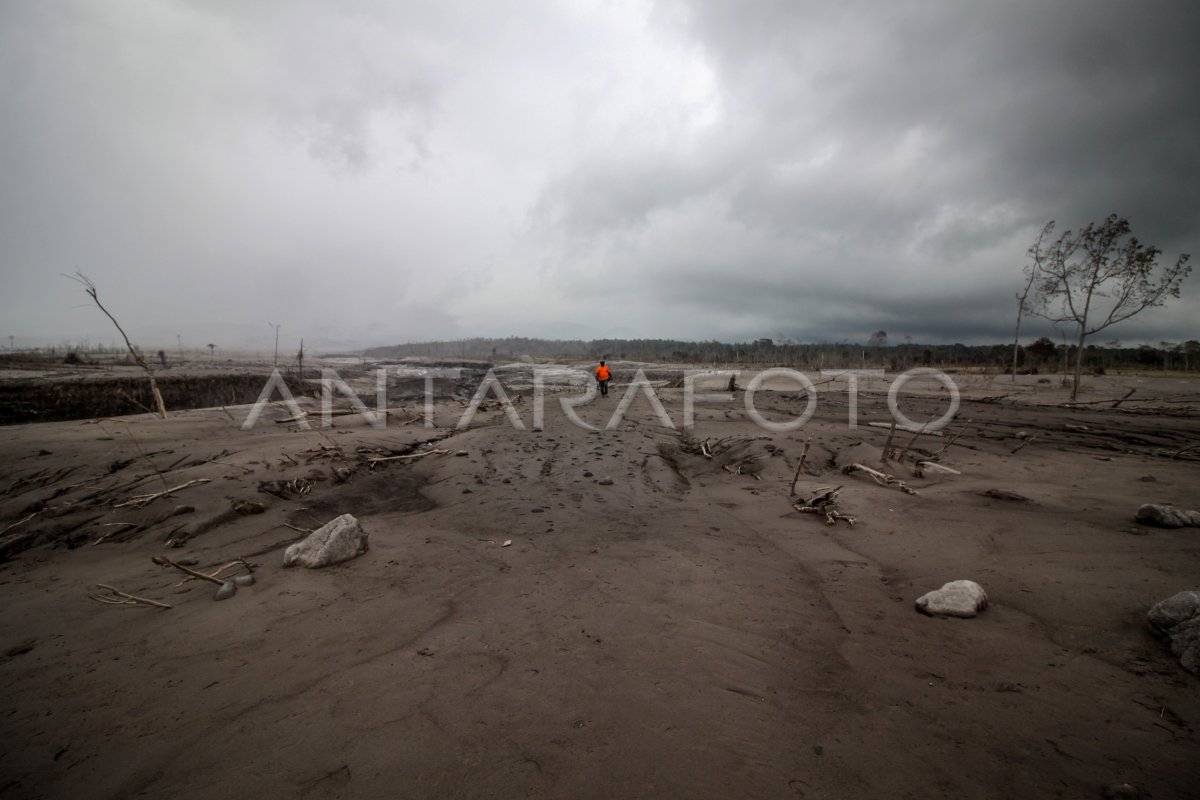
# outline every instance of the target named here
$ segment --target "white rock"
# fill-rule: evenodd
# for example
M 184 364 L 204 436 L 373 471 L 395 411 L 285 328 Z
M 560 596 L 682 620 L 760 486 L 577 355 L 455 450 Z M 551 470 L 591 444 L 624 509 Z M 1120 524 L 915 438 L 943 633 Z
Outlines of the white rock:
M 1172 651 L 1179 659 L 1182 666 L 1193 673 L 1200 674 L 1200 591 L 1193 590 L 1180 592 L 1156 604 L 1148 613 L 1147 618 L 1149 626 L 1154 633 L 1168 640 Z
M 284 567 L 298 565 L 310 568 L 319 568 L 351 559 L 360 555 L 368 550 L 368 535 L 354 516 L 350 514 L 343 514 L 314 531 L 303 540 L 288 547 L 284 554 Z
M 945 584 L 938 590 L 929 592 L 917 599 L 915 604 L 918 611 L 933 616 L 950 616 L 966 618 L 974 617 L 988 606 L 988 598 L 983 588 L 978 584 L 969 580 L 957 580 Z
M 1136 513 L 1136 519 L 1139 523 L 1166 528 L 1200 527 L 1200 511 L 1185 510 L 1176 508 L 1170 505 L 1150 504 L 1143 504 Z

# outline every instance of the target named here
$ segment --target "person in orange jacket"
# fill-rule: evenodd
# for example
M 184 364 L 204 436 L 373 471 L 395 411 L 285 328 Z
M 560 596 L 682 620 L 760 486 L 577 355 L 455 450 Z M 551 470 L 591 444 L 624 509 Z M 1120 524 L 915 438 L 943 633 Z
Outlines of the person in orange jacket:
M 601 396 L 607 396 L 609 383 L 612 374 L 610 368 L 606 366 L 605 361 L 601 360 L 599 366 L 594 371 L 600 390 Z

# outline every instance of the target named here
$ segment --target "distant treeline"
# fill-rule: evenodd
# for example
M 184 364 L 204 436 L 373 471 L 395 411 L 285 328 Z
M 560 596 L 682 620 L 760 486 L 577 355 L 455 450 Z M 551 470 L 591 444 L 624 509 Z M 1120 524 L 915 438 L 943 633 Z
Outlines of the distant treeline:
M 718 364 L 782 365 L 806 369 L 870 367 L 896 370 L 919 366 L 961 366 L 993 368 L 1003 371 L 1012 367 L 1013 344 L 977 345 L 951 344 L 927 345 L 908 342 L 888 345 L 883 331 L 872 336 L 872 344 L 779 342 L 766 338 L 744 343 L 698 342 L 658 339 L 551 340 L 521 337 L 465 339 L 404 344 L 366 349 L 364 356 L 375 359 L 419 357 L 497 360 L 540 359 L 597 359 Z M 1122 347 L 1114 342 L 1107 345 L 1089 345 L 1085 352 L 1085 365 L 1090 369 L 1149 369 L 1196 370 L 1200 365 L 1200 342 L 1192 340 L 1181 343 L 1162 342 L 1159 346 Z M 1018 367 L 1025 370 L 1052 371 L 1060 368 L 1064 353 L 1069 360 L 1077 350 L 1043 337 L 1018 349 Z

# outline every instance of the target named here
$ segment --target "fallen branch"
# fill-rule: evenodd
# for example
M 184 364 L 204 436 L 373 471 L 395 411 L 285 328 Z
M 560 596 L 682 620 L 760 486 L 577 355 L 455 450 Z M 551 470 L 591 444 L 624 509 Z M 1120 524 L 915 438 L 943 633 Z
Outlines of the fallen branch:
M 435 454 L 448 454 L 452 451 L 445 449 L 434 449 L 410 454 L 380 457 L 372 457 L 366 459 L 369 464 L 398 460 L 409 460 Z
M 97 586 L 110 592 L 112 596 L 105 596 L 101 594 L 91 594 L 89 598 L 103 603 L 117 605 L 133 605 L 140 604 L 165 609 L 171 609 L 171 605 L 158 601 L 129 594 L 107 585 L 97 583 Z
M 1010 455 L 1014 455 L 1026 446 L 1034 441 L 1040 434 L 1040 432 L 1029 437 L 1011 451 L 1010 450 Z
M 921 435 L 926 432 L 925 429 L 928 423 L 924 423 L 921 427 L 912 437 L 897 457 L 898 461 L 903 462 L 905 456 L 909 450 Z
M 1124 396 L 1117 400 L 1112 403 L 1111 408 L 1116 408 L 1123 402 L 1128 399 L 1136 392 L 1136 388 L 1131 388 Z
M 241 558 L 239 558 L 226 564 L 211 573 L 193 573 L 189 572 L 176 586 L 180 586 L 190 581 L 198 579 L 201 575 L 205 575 L 209 580 L 222 584 L 228 579 L 221 577 L 222 573 L 238 567 L 245 567 L 248 573 L 252 575 L 257 565 L 248 562 Z M 181 570 L 186 569 L 177 564 L 172 565 Z
M 974 420 L 968 419 L 961 430 L 953 436 L 944 446 L 932 455 L 931 459 L 936 459 L 951 446 L 964 434 Z
M 913 433 L 922 432 L 928 436 L 943 436 L 940 431 L 922 431 L 929 423 L 921 426 L 913 425 L 902 425 L 893 421 L 892 423 L 878 422 L 870 422 L 866 424 L 870 427 L 889 429 L 894 425 L 900 430 Z
M 144 507 L 158 498 L 166 496 L 191 486 L 208 483 L 210 479 L 203 478 L 192 480 L 178 486 L 170 488 L 162 492 L 136 496 L 125 502 L 113 506 L 113 508 L 119 508 L 131 506 L 136 508 L 140 508 Z
M 138 527 L 138 523 L 128 522 L 121 522 L 119 523 L 106 523 L 101 525 L 101 527 L 112 527 L 117 528 Z M 119 533 L 119 530 L 113 530 L 103 534 L 94 541 L 92 545 L 98 545 L 114 534 Z
M 193 570 L 180 564 L 173 562 L 164 556 L 153 556 L 152 561 L 156 564 L 162 566 L 176 569 L 194 578 L 208 581 L 221 586 L 225 581 L 207 574 Z
M 2 530 L 0 530 L 0 535 L 6 533 L 16 527 L 36 517 L 42 511 L 35 511 L 24 518 L 16 522 L 11 524 Z
M 913 471 L 914 477 L 923 478 L 925 471 L 930 470 L 944 474 L 961 475 L 960 471 L 943 465 L 930 460 L 925 460 L 916 462 Z
M 914 495 L 918 494 L 918 492 L 893 476 L 858 463 L 854 463 L 843 468 L 843 474 L 852 474 L 859 471 L 864 472 L 870 476 L 878 484 L 885 487 L 894 486 L 907 494 Z

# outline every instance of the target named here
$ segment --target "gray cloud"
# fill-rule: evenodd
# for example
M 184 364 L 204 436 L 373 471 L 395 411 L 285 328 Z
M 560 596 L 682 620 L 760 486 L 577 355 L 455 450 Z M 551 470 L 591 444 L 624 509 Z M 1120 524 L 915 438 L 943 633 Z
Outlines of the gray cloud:
M 719 338 L 861 339 L 878 327 L 919 340 L 983 341 L 1006 338 L 1026 249 L 1047 219 L 1074 228 L 1118 211 L 1169 257 L 1195 251 L 1200 219 L 1200 113 L 1192 97 L 1200 56 L 1191 39 L 1200 15 L 1187 4 L 1052 3 L 583 3 L 579 4 L 361 3 L 337 11 L 322 3 L 161 2 L 134 10 L 121 4 L 21 2 L 0 6 L 0 170 L 0 249 L 6 288 L 0 303 L 10 333 L 35 339 L 111 335 L 62 272 L 84 269 L 143 334 L 255 345 L 281 319 L 294 336 L 364 344 L 475 334 Z M 1199 338 L 1200 292 L 1192 281 L 1182 299 L 1113 330 L 1122 339 Z

